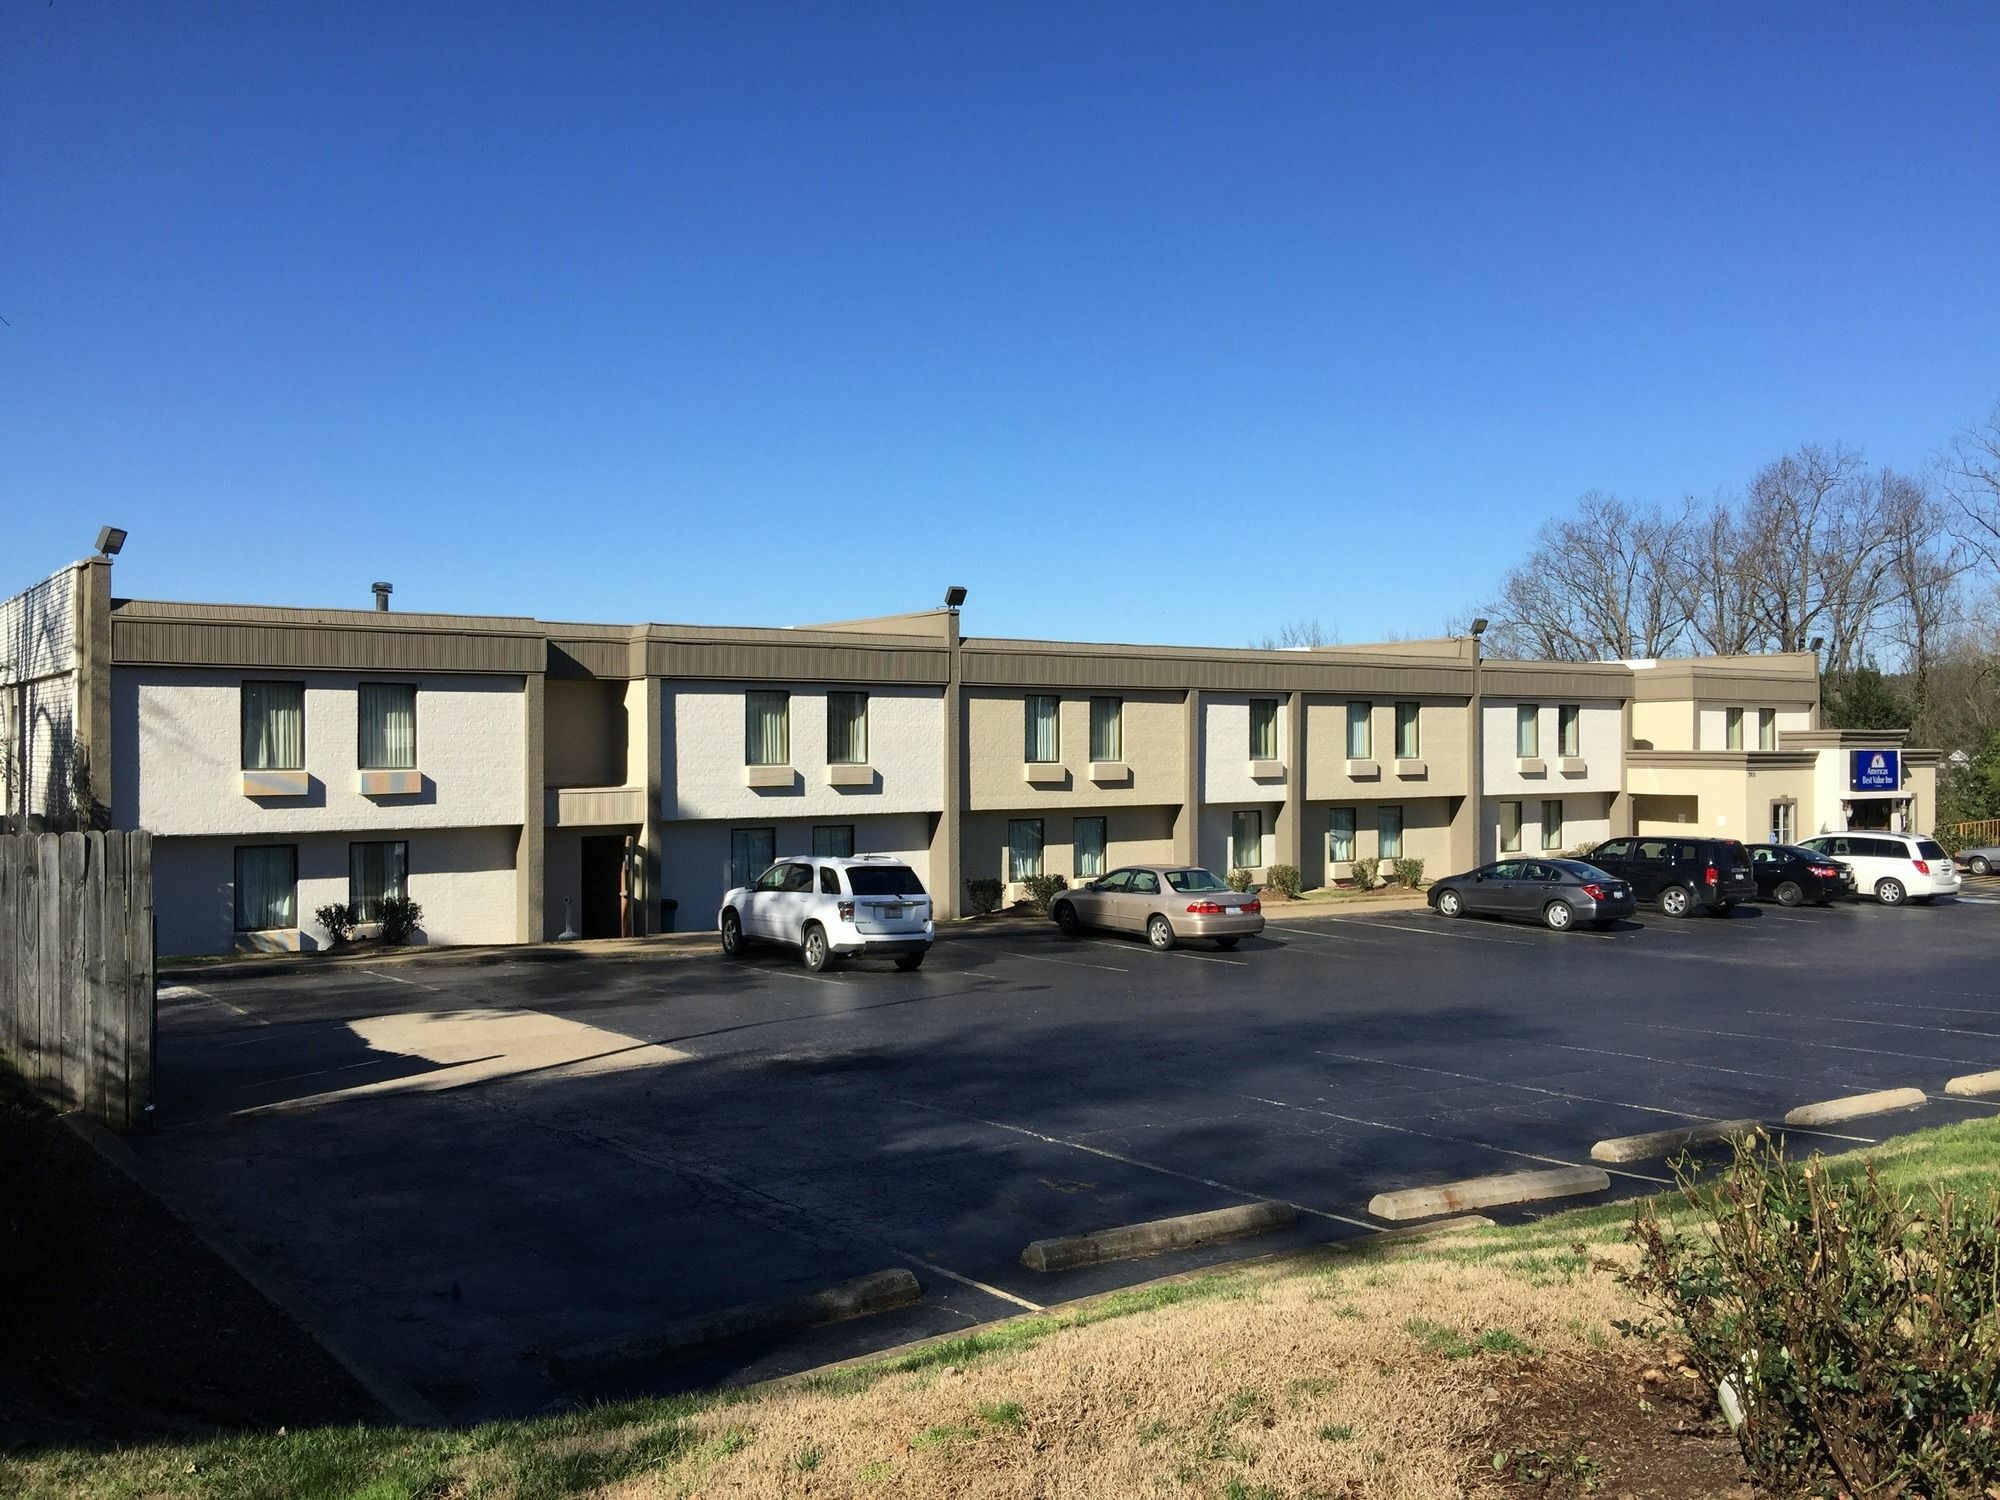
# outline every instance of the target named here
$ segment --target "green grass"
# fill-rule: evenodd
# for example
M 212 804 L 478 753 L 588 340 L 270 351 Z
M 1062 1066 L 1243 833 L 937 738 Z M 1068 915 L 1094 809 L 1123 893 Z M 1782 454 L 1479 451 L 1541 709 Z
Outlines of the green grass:
M 1468 1358 L 1483 1354 L 1524 1355 L 1532 1352 L 1532 1346 L 1508 1330 L 1497 1328 L 1485 1329 L 1468 1338 L 1449 1327 L 1424 1318 L 1411 1318 L 1405 1324 L 1405 1329 L 1428 1351 L 1450 1360 Z
M 1023 1426 L 1025 1418 L 1023 1406 L 1017 1402 L 1010 1401 L 1001 1403 L 977 1406 L 976 1413 L 981 1420 L 992 1426 L 1017 1431 Z

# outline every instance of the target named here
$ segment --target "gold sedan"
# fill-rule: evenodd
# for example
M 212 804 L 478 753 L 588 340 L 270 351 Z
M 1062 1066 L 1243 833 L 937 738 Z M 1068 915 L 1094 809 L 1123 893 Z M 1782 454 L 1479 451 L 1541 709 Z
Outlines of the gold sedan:
M 1089 883 L 1057 894 L 1050 908 L 1052 918 L 1065 934 L 1073 935 L 1088 927 L 1144 935 L 1153 948 L 1165 951 L 1184 939 L 1212 939 L 1220 949 L 1232 949 L 1242 937 L 1260 934 L 1264 926 L 1260 900 L 1253 894 L 1233 891 L 1209 869 L 1173 864 L 1123 867 Z

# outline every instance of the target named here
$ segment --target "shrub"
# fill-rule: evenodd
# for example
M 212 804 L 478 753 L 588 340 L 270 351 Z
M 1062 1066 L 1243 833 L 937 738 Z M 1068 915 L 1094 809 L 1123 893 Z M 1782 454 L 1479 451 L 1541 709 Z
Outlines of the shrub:
M 1289 864 L 1279 864 L 1268 867 L 1265 887 L 1288 899 L 1297 899 L 1302 889 L 1302 875 L 1298 866 Z
M 400 944 L 406 942 L 421 921 L 423 913 L 420 904 L 406 896 L 390 895 L 382 898 L 379 903 L 378 914 L 382 939 L 385 944 Z
M 347 942 L 355 925 L 352 909 L 345 904 L 335 903 L 318 907 L 314 914 L 318 923 L 329 935 L 334 946 L 339 947 Z
M 1793 1163 L 1762 1132 L 1736 1141 L 1730 1171 L 1708 1186 L 1685 1157 L 1672 1165 L 1680 1194 L 1702 1219 L 1691 1233 L 1668 1227 L 1642 1208 L 1629 1234 L 1640 1250 L 1639 1267 L 1626 1278 L 1647 1302 L 1680 1325 L 1692 1362 L 1717 1390 L 1758 1484 L 1778 1493 L 1839 1490 L 1853 1495 L 1973 1495 L 2000 1464 L 2000 1192 L 1963 1202 L 1935 1183 L 1907 1198 L 1883 1186 L 1871 1165 L 1863 1175 L 1832 1172 L 1820 1156 Z
M 1023 883 L 1029 901 L 1036 913 L 1047 915 L 1054 896 L 1067 888 L 1067 880 L 1059 875 L 1046 874 L 1026 877 Z
M 975 914 L 991 913 L 998 908 L 1002 897 L 1004 886 L 1002 881 L 997 879 L 969 879 L 965 882 L 969 909 Z
M 1380 862 L 1377 857 L 1355 858 L 1350 864 L 1353 879 L 1358 887 L 1365 890 L 1373 887 L 1377 878 Z
M 1395 882 L 1413 891 L 1422 884 L 1425 863 L 1422 859 L 1404 857 L 1395 859 L 1392 867 Z
M 1226 877 L 1226 883 L 1230 890 L 1241 893 L 1250 891 L 1252 878 L 1249 868 L 1232 868 Z

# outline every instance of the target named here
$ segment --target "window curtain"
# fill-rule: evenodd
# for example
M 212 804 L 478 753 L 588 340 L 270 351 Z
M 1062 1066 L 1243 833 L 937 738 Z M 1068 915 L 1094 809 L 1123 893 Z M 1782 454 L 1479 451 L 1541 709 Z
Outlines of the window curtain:
M 1408 761 L 1420 758 L 1420 745 L 1418 728 L 1419 718 L 1419 706 L 1413 703 L 1403 703 L 1396 706 L 1397 757 Z
M 1370 721 L 1372 713 L 1372 704 L 1364 702 L 1350 702 L 1347 706 L 1347 755 L 1349 759 L 1369 759 L 1371 751 Z
M 1386 805 L 1378 809 L 1379 854 L 1382 859 L 1389 860 L 1401 858 L 1403 853 L 1403 831 L 1404 811 L 1401 805 Z
M 1254 760 L 1276 760 L 1278 756 L 1278 742 L 1277 723 L 1278 705 L 1275 700 L 1253 699 L 1250 705 L 1250 758 Z
M 828 758 L 830 764 L 866 765 L 868 761 L 867 726 L 867 694 L 858 692 L 837 692 L 828 694 Z
M 1521 845 L 1522 804 L 1517 801 L 1506 801 L 1501 803 L 1500 827 L 1501 852 L 1519 852 Z
M 1059 759 L 1058 721 L 1058 699 L 1046 696 L 1030 696 L 1026 704 L 1026 733 L 1025 756 L 1029 763 L 1053 763 Z
M 242 683 L 242 767 L 247 770 L 303 770 L 303 685 L 298 683 L 246 682 Z
M 1328 839 L 1329 859 L 1338 862 L 1355 859 L 1356 813 L 1354 808 L 1329 808 Z
M 1763 751 L 1771 751 L 1777 748 L 1776 714 L 1774 710 L 1759 710 L 1758 729 L 1758 748 Z
M 746 762 L 754 766 L 786 766 L 790 764 L 789 735 L 789 693 L 753 690 L 746 694 Z
M 235 926 L 241 932 L 296 927 L 296 846 L 239 846 L 235 859 Z
M 1074 852 L 1075 874 L 1080 878 L 1094 878 L 1104 874 L 1107 836 L 1107 820 L 1103 818 L 1077 818 L 1074 827 Z
M 356 922 L 374 922 L 379 920 L 383 897 L 405 895 L 407 891 L 407 842 L 350 843 L 350 873 L 349 904 Z
M 770 828 L 755 829 L 736 829 L 731 831 L 730 884 L 731 888 L 747 886 L 760 874 L 775 862 L 775 830 Z
M 854 853 L 854 829 L 852 825 L 826 825 L 813 828 L 813 855 L 822 858 L 841 858 L 852 857 Z
M 1262 813 L 1252 810 L 1233 813 L 1230 859 L 1231 869 L 1254 869 L 1262 866 Z
M 1038 819 L 1009 821 L 1009 858 L 1010 880 L 1019 881 L 1043 874 L 1043 823 Z
M 1122 699 L 1094 696 L 1090 702 L 1090 759 L 1094 762 L 1117 762 L 1122 760 Z
M 1559 800 L 1545 800 L 1542 804 L 1542 848 L 1546 851 L 1562 849 L 1564 838 L 1563 803 Z
M 415 736 L 415 688 L 409 685 L 364 683 L 359 689 L 360 741 L 360 769 L 413 769 L 416 765 Z
M 1725 710 L 1725 748 L 1732 750 L 1741 750 L 1743 746 L 1743 709 L 1733 707 Z
M 1539 713 L 1537 705 L 1517 705 L 1517 757 L 1522 758 L 1536 758 L 1539 754 Z
M 1580 707 L 1566 705 L 1559 708 L 1559 753 L 1565 757 L 1575 758 L 1580 755 Z

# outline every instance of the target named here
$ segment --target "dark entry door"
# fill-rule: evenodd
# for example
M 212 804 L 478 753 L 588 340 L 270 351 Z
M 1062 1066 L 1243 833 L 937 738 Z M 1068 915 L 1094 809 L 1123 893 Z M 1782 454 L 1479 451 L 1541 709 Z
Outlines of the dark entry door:
M 585 938 L 617 937 L 624 935 L 623 925 L 626 835 L 585 836 L 581 841 L 581 892 L 580 933 Z

